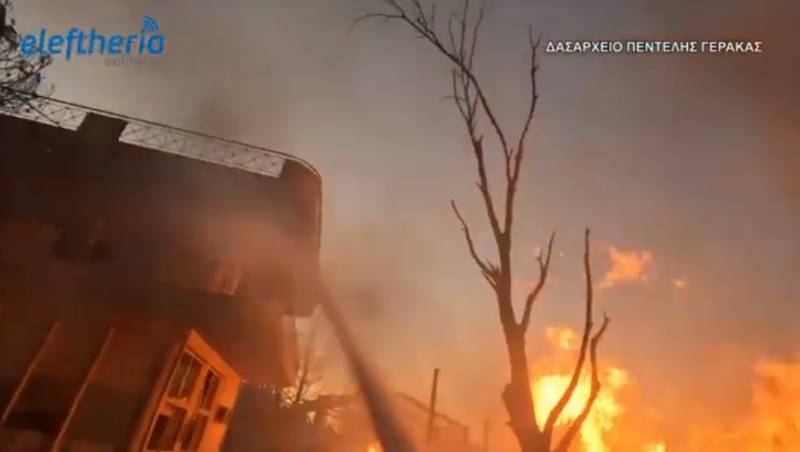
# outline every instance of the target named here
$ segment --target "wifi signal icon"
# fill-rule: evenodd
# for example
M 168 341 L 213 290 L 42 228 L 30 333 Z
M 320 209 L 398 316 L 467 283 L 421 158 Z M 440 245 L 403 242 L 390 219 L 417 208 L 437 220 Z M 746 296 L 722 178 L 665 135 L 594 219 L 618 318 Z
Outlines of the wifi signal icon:
M 142 32 L 145 33 L 151 32 L 156 33 L 160 31 L 159 26 L 156 20 L 149 16 L 144 16 L 142 23 Z

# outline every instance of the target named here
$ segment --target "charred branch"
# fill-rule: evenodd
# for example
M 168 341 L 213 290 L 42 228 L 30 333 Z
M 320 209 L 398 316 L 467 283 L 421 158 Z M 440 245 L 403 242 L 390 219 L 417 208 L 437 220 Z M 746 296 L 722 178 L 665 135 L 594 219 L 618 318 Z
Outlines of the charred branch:
M 547 247 L 546 253 L 543 257 L 541 250 L 538 254 L 537 259 L 539 267 L 539 279 L 533 290 L 526 297 L 525 305 L 522 318 L 519 324 L 523 334 L 526 332 L 529 326 L 532 308 L 546 282 L 548 276 L 551 261 L 552 251 L 556 233 L 554 231 L 551 235 Z
M 563 410 L 573 395 L 575 390 L 578 385 L 588 350 L 593 327 L 593 292 L 590 262 L 590 247 L 589 245 L 590 231 L 587 227 L 585 231 L 584 256 L 584 267 L 586 283 L 585 322 L 577 361 L 569 382 L 563 393 L 547 418 L 544 428 L 545 435 L 551 436 L 554 427 Z
M 590 356 L 592 371 L 592 392 L 584 410 L 590 411 L 596 397 L 595 391 L 599 391 L 599 380 L 597 376 L 596 351 L 598 344 L 608 325 L 609 321 L 607 315 L 599 331 L 593 335 L 593 283 L 590 259 L 590 229 L 586 228 L 585 232 L 584 253 L 584 266 L 586 289 L 585 312 L 585 323 L 578 358 L 569 383 L 559 400 L 549 414 L 544 427 L 544 434 L 551 439 L 555 424 L 572 397 L 579 382 L 588 352 Z M 579 417 L 572 423 L 578 425 L 574 427 L 577 431 L 585 418 Z M 572 425 L 568 430 L 567 435 L 573 427 Z M 571 439 L 566 444 L 567 448 Z M 562 441 L 567 438 L 565 435 Z
M 454 201 L 451 201 L 451 206 L 454 212 L 461 224 L 463 233 L 471 256 L 473 260 L 480 269 L 482 275 L 493 288 L 496 288 L 497 282 L 498 269 L 496 265 L 480 257 L 477 252 L 474 243 L 469 227 L 463 217 Z
M 597 360 L 597 347 L 610 322 L 609 316 L 604 316 L 604 320 L 600 328 L 593 336 L 591 340 L 590 354 L 591 370 L 591 387 L 589 396 L 581 412 L 577 418 L 571 422 L 564 435 L 553 452 L 567 452 L 576 435 L 587 418 L 596 400 L 601 388 L 601 382 L 599 378 L 599 374 Z

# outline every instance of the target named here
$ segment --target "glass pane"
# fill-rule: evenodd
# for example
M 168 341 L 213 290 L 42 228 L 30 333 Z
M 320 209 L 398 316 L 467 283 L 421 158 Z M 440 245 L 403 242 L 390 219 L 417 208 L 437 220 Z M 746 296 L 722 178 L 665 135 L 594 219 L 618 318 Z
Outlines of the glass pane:
M 193 358 L 185 353 L 183 353 L 180 358 L 172 377 L 167 394 L 170 397 L 176 397 L 179 393 L 189 365 Z
M 196 415 L 191 420 L 186 426 L 181 436 L 180 450 L 188 450 L 193 436 L 194 431 L 198 420 Z
M 156 450 L 161 442 L 161 439 L 167 426 L 169 420 L 168 416 L 163 414 L 159 414 L 156 421 L 146 447 L 149 450 Z
M 168 425 L 164 432 L 163 439 L 158 450 L 163 450 L 170 451 L 174 449 L 175 443 L 183 425 L 186 415 L 186 410 L 177 407 L 173 407 L 173 412 Z
M 213 404 L 220 382 L 220 377 L 210 370 L 209 370 L 206 375 L 204 382 L 201 403 L 201 407 L 207 410 L 211 408 Z
M 200 415 L 197 419 L 193 430 L 192 439 L 189 449 L 193 451 L 197 450 L 203 437 L 206 427 L 208 421 L 208 417 Z
M 195 387 L 199 374 L 201 367 L 201 363 L 193 357 L 189 357 L 190 361 L 189 366 L 187 370 L 186 378 L 180 392 L 179 393 L 178 398 L 186 398 L 190 397 Z

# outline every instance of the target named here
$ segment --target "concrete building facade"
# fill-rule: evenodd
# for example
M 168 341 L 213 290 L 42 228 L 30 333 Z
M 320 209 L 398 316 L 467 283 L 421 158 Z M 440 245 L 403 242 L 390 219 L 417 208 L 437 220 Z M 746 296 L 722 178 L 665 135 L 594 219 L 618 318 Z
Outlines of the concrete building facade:
M 296 369 L 297 358 L 293 319 L 313 312 L 318 288 L 321 179 L 309 164 L 285 154 L 58 101 L 40 98 L 29 110 L 0 115 L 0 451 L 219 451 L 225 442 L 242 384 L 287 385 Z

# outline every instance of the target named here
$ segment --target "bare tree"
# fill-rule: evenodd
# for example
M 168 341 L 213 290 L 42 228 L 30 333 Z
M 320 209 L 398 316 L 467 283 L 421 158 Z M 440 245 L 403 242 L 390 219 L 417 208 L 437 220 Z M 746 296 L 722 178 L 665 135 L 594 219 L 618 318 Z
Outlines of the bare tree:
M 43 84 L 43 71 L 51 63 L 51 57 L 47 55 L 41 55 L 37 52 L 29 55 L 23 54 L 20 50 L 19 37 L 15 28 L 15 21 L 9 17 L 12 7 L 11 0 L 0 0 L 0 111 L 18 112 L 24 109 L 37 109 L 34 101 L 37 96 L 37 91 Z
M 387 8 L 383 11 L 366 14 L 355 20 L 378 19 L 400 22 L 434 47 L 451 65 L 451 97 L 463 121 L 472 149 L 477 169 L 477 185 L 496 246 L 496 260 L 483 258 L 477 249 L 469 225 L 453 200 L 451 206 L 461 226 L 469 253 L 483 277 L 493 290 L 505 340 L 510 368 L 510 381 L 504 388 L 502 396 L 509 418 L 509 424 L 523 452 L 566 452 L 591 410 L 600 388 L 597 365 L 597 347 L 609 323 L 608 316 L 597 329 L 593 320 L 593 286 L 590 262 L 590 230 L 586 228 L 584 240 L 584 268 L 586 285 L 585 322 L 576 364 L 567 387 L 546 419 L 536 419 L 535 401 L 531 389 L 531 375 L 525 337 L 529 328 L 532 309 L 546 282 L 550 268 L 555 232 L 550 236 L 547 246 L 538 256 L 539 275 L 537 283 L 517 308 L 512 297 L 512 229 L 514 224 L 515 202 L 528 137 L 537 103 L 537 52 L 540 41 L 529 31 L 528 36 L 530 51 L 529 74 L 530 79 L 529 92 L 530 99 L 521 131 L 513 141 L 498 119 L 496 112 L 476 74 L 475 59 L 479 36 L 486 12 L 485 1 L 474 7 L 469 0 L 464 0 L 463 9 L 450 15 L 441 30 L 437 20 L 436 2 L 426 6 L 419 0 L 409 0 L 410 4 L 403 4 L 398 0 L 381 0 Z M 588 359 L 591 373 L 590 395 L 580 414 L 565 427 L 559 438 L 553 433 L 558 420 L 578 385 Z M 500 159 L 504 173 L 499 197 L 492 195 L 480 119 L 488 123 L 488 129 L 496 138 L 499 148 L 495 155 Z
M 317 374 L 316 363 L 317 356 L 316 349 L 316 344 L 317 324 L 315 323 L 312 327 L 305 341 L 305 346 L 299 370 L 295 378 L 294 384 L 286 389 L 286 401 L 289 406 L 296 406 L 318 395 L 320 379 Z

